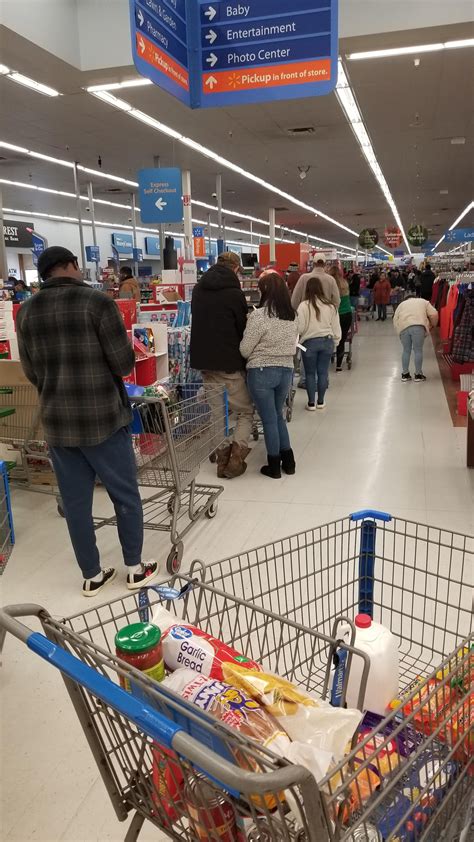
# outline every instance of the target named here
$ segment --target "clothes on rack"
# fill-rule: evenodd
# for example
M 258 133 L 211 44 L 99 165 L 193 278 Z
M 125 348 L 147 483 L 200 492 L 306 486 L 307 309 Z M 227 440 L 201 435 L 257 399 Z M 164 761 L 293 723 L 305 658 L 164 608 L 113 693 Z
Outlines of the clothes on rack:
M 453 360 L 458 363 L 467 363 L 474 362 L 474 289 L 467 287 L 462 296 L 464 302 L 458 322 L 455 324 L 453 333 L 452 354 Z

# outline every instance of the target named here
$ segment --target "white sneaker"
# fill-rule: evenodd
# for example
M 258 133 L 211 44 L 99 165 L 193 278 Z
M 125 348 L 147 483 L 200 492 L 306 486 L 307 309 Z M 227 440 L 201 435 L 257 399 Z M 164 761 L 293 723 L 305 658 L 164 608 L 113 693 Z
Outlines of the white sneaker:
M 106 585 L 114 580 L 116 576 L 116 570 L 111 567 L 102 570 L 102 580 L 97 582 L 91 579 L 87 580 L 84 580 L 82 590 L 83 596 L 88 597 L 95 597 Z
M 316 407 L 318 410 L 322 410 L 326 408 L 326 404 L 325 402 L 321 403 L 323 404 L 317 403 Z
M 312 412 L 316 411 L 316 409 L 315 404 L 308 403 L 306 406 L 306 410 L 310 412 Z
M 130 590 L 135 590 L 149 584 L 154 579 L 155 579 L 159 572 L 159 563 L 155 561 L 149 561 L 151 562 L 142 563 L 142 572 L 127 575 L 127 588 Z

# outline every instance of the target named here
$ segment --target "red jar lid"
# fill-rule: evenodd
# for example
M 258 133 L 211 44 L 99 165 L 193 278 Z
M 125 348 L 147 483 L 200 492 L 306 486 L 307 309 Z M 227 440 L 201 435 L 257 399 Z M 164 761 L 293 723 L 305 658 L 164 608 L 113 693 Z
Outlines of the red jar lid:
M 372 619 L 369 615 L 365 614 L 358 614 L 355 619 L 355 624 L 357 628 L 361 628 L 363 629 L 370 628 L 372 623 Z

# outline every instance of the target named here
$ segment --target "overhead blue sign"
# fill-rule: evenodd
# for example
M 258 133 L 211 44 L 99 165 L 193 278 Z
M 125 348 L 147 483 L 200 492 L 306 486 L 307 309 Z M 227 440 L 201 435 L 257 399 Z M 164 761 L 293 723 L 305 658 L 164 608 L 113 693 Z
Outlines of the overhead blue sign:
M 203 227 L 194 227 L 193 230 L 193 238 L 202 238 L 204 235 L 204 231 Z
M 160 241 L 158 237 L 145 237 L 145 247 L 147 255 L 160 256 Z
M 92 245 L 94 246 L 86 246 L 86 258 L 88 262 L 93 262 L 100 263 L 100 247 Z
M 233 0 L 165 0 L 130 0 L 134 60 L 139 72 L 193 108 L 214 107 L 316 96 L 330 93 L 336 86 L 338 66 L 338 0 Z
M 182 179 L 181 172 L 178 168 L 153 168 L 140 170 L 138 174 L 141 214 L 141 218 L 144 223 L 174 223 L 183 221 Z
M 142 249 L 137 248 L 133 248 L 133 260 L 136 262 L 142 262 L 143 260 L 143 253 Z
M 474 241 L 474 228 L 460 228 L 451 230 L 446 233 L 446 242 L 467 242 Z
M 112 233 L 112 243 L 118 255 L 122 255 L 133 256 L 133 238 L 131 234 L 117 233 Z

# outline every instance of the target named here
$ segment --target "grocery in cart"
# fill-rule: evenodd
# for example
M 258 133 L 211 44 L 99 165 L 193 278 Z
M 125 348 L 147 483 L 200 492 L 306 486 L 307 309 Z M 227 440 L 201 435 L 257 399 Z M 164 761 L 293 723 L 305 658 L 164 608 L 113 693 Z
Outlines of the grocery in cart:
M 466 823 L 473 789 L 474 643 L 470 627 L 474 539 L 371 512 L 364 512 L 212 565 L 195 562 L 188 576 L 176 576 L 168 587 L 153 587 L 59 622 L 36 606 L 13 606 L 0 613 L 0 628 L 27 643 L 29 649 L 60 670 L 119 820 L 133 816 L 125 840 L 136 840 L 146 820 L 172 839 L 236 842 L 327 842 L 454 840 Z M 34 633 L 22 621 L 34 614 L 40 619 L 44 634 Z M 400 685 L 392 699 L 394 672 L 393 659 L 399 660 Z M 380 714 L 369 709 L 376 696 L 379 705 L 385 692 L 387 705 Z M 388 684 L 373 680 L 384 670 Z M 355 707 L 344 707 L 353 692 Z
M 133 445 L 140 489 L 150 489 L 142 497 L 145 529 L 170 533 L 172 547 L 167 559 L 167 570 L 171 575 L 179 570 L 184 549 L 182 539 L 197 521 L 204 516 L 211 519 L 217 514 L 219 496 L 224 490 L 223 486 L 196 483 L 200 467 L 228 436 L 228 405 L 226 391 L 219 387 L 205 389 L 193 383 L 190 387 L 180 386 L 180 393 L 186 396 L 181 399 L 134 395 L 131 399 L 134 412 Z M 93 518 L 96 530 L 108 526 L 115 526 L 117 521 L 115 515 Z

